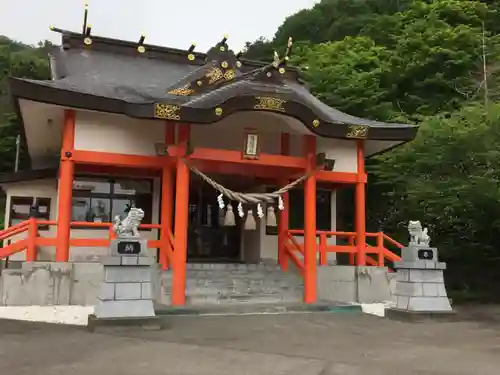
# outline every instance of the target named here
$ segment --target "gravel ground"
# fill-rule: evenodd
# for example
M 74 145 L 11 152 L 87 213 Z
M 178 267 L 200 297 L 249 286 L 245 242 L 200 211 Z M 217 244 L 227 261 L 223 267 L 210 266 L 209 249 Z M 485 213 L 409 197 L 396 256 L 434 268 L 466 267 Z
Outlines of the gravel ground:
M 81 327 L 75 327 L 4 320 L 0 320 L 0 374 L 73 375 L 138 375 L 143 374 L 216 375 L 269 374 L 305 375 L 312 374 L 331 375 L 378 374 L 465 375 L 475 374 L 488 375 L 500 375 L 500 306 L 481 306 L 462 309 L 458 322 L 401 323 L 363 314 L 331 314 L 327 313 L 241 316 L 169 317 L 170 328 L 163 331 L 146 331 L 135 328 L 116 328 L 96 333 L 88 333 Z

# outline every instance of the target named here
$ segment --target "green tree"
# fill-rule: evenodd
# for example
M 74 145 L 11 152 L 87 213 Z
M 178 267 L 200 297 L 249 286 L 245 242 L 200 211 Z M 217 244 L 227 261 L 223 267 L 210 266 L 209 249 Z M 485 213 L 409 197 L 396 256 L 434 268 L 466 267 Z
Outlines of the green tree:
M 348 113 L 377 118 L 387 118 L 392 116 L 394 112 L 393 104 L 387 100 L 388 94 L 387 90 L 384 86 L 391 74 L 391 68 L 389 64 L 391 53 L 385 48 L 377 45 L 370 39 L 366 37 L 347 37 L 343 41 L 326 43 L 311 46 L 304 44 L 296 48 L 290 64 L 299 66 L 303 71 L 313 93 L 324 102 Z
M 11 76 L 15 77 L 35 79 L 49 79 L 50 75 L 49 64 L 47 54 L 47 50 L 51 45 L 49 41 L 42 42 L 36 47 L 30 46 L 13 41 L 6 37 L 0 35 L 0 173 L 4 172 L 13 171 L 15 159 L 16 138 L 20 130 L 20 123 L 12 107 L 12 100 L 10 96 L 9 89 L 8 80 Z M 21 156 L 22 165 L 27 161 L 26 155 L 22 151 Z
M 500 105 L 496 104 L 486 109 L 480 105 L 467 106 L 449 116 L 432 117 L 423 122 L 417 139 L 411 143 L 392 152 L 377 157 L 369 166 L 369 170 L 376 178 L 370 181 L 371 186 L 379 191 L 371 191 L 368 221 L 371 230 L 385 230 L 402 240 L 406 240 L 406 225 L 408 220 L 422 219 L 430 229 L 433 244 L 439 248 L 442 259 L 450 262 L 453 273 L 452 283 L 461 288 L 480 287 L 484 290 L 492 280 L 499 281 L 498 268 L 500 264 L 500 188 L 500 111 Z

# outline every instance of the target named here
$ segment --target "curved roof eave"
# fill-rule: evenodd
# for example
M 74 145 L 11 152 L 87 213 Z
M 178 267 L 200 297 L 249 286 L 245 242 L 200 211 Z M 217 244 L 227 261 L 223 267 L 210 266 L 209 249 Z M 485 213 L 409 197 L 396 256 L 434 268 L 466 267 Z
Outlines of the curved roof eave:
M 268 111 L 295 118 L 302 122 L 310 131 L 319 136 L 328 138 L 363 139 L 406 141 L 414 139 L 418 129 L 418 125 L 384 123 L 351 116 L 328 106 L 304 89 L 299 88 L 300 84 L 289 84 L 278 86 L 268 83 L 244 81 L 230 83 L 198 97 L 173 97 L 169 95 L 162 98 L 147 95 L 142 92 L 135 93 L 122 87 L 86 87 L 84 91 L 64 80 L 54 81 L 36 81 L 11 77 L 10 84 L 13 97 L 62 106 L 110 113 L 123 114 L 130 117 L 148 119 L 163 119 L 196 124 L 208 124 L 217 122 L 233 113 L 240 111 Z

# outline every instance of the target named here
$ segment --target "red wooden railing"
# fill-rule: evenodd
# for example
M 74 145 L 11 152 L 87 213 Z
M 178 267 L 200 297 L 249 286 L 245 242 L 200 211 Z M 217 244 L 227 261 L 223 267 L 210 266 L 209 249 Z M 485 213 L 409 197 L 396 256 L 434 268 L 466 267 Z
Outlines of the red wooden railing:
M 0 259 L 7 257 L 26 250 L 26 261 L 36 261 L 37 251 L 37 247 L 55 247 L 57 243 L 57 237 L 40 236 L 39 229 L 40 226 L 57 226 L 57 221 L 30 219 L 0 231 L 0 241 L 4 241 L 23 233 L 27 233 L 26 237 L 18 240 L 0 249 Z M 70 246 L 75 247 L 108 247 L 115 235 L 112 229 L 113 223 L 77 222 L 70 222 L 71 228 L 99 228 L 108 229 L 108 233 L 107 238 L 70 238 Z M 169 261 L 172 257 L 173 251 L 173 234 L 169 232 L 168 240 L 163 242 L 159 240 L 148 240 L 147 243 L 148 248 L 161 248 L 162 245 L 166 246 L 166 251 Z M 141 224 L 138 229 L 161 229 L 161 224 Z
M 26 250 L 26 261 L 36 261 L 38 247 L 55 247 L 57 243 L 57 237 L 40 236 L 39 226 L 57 226 L 57 221 L 37 220 L 32 218 L 23 222 L 0 231 L 0 241 L 4 241 L 23 233 L 27 233 L 26 237 L 18 240 L 0 249 L 0 259 L 1 259 Z M 319 265 L 327 265 L 327 255 L 330 252 L 350 254 L 350 264 L 355 265 L 355 257 L 358 251 L 355 241 L 356 232 L 317 231 L 316 235 L 319 239 L 317 247 L 320 256 Z M 388 244 L 399 249 L 404 246 L 381 232 L 365 234 L 367 238 L 376 238 L 376 246 L 366 245 L 366 254 L 375 254 L 376 258 L 366 255 L 366 265 L 383 267 L 387 261 L 399 261 L 400 257 L 386 247 Z M 108 229 L 107 238 L 70 238 L 70 247 L 108 247 L 115 236 L 112 223 L 76 222 L 71 222 L 71 228 L 99 228 Z M 303 258 L 304 252 L 304 246 L 294 236 L 304 234 L 304 230 L 289 230 L 286 248 L 290 260 L 300 272 L 304 272 Z M 167 241 L 151 240 L 147 241 L 148 248 L 159 248 L 163 245 L 169 262 L 173 260 L 174 246 L 173 234 L 169 230 Z M 327 239 L 333 236 L 347 239 L 347 245 L 329 245 Z M 161 224 L 141 224 L 139 229 L 161 229 Z
M 319 253 L 319 265 L 327 265 L 327 255 L 329 252 L 349 254 L 350 265 L 355 265 L 355 256 L 359 252 L 355 242 L 356 232 L 322 231 L 316 231 L 316 237 L 319 238 L 317 249 Z M 376 254 L 376 258 L 366 255 L 366 265 L 384 267 L 387 261 L 393 262 L 400 260 L 400 256 L 386 247 L 389 245 L 401 249 L 403 245 L 381 232 L 375 233 L 366 233 L 366 238 L 376 238 L 376 245 L 365 244 L 365 254 Z M 295 237 L 297 235 L 304 235 L 304 230 L 288 230 L 288 240 L 285 245 L 290 260 L 298 269 L 302 274 L 304 270 L 303 260 L 299 257 L 304 255 L 304 248 L 303 244 L 299 243 Z M 334 236 L 337 238 L 347 238 L 347 245 L 329 245 L 327 239 Z

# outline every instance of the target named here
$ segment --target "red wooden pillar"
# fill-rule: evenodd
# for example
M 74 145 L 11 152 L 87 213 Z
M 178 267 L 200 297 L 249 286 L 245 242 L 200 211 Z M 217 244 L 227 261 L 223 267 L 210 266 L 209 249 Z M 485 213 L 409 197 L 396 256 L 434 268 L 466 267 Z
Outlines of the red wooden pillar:
M 186 277 L 187 243 L 188 217 L 189 189 L 189 169 L 182 158 L 178 158 L 176 165 L 176 190 L 175 211 L 174 256 L 173 272 L 172 301 L 172 305 L 184 305 L 185 301 Z M 178 144 L 181 148 L 184 154 L 187 147 L 187 143 L 190 136 L 190 124 L 181 124 L 179 127 Z
M 289 220 L 289 193 L 282 194 L 284 209 L 279 211 L 278 230 L 278 262 L 284 272 L 288 270 L 288 254 L 286 250 L 286 244 L 288 240 Z M 288 133 L 281 133 L 281 155 L 289 155 L 290 151 L 290 137 Z M 288 184 L 288 180 L 284 180 L 280 181 L 281 186 Z
M 357 260 L 356 264 L 363 267 L 366 263 L 366 227 L 365 208 L 366 204 L 365 189 L 365 169 L 364 146 L 364 142 L 361 140 L 357 140 L 357 180 L 355 190 L 355 226 L 356 236 L 357 256 Z
M 160 263 L 163 270 L 168 269 L 169 265 L 168 258 L 168 249 L 170 245 L 170 236 L 172 229 L 173 196 L 173 179 L 171 166 L 166 161 L 162 169 L 161 198 L 161 223 L 160 238 L 161 242 L 160 253 Z M 175 143 L 175 123 L 167 122 L 165 130 L 165 146 L 172 145 Z M 168 155 L 164 156 L 167 160 Z
M 305 179 L 304 190 L 304 279 L 304 302 L 312 304 L 316 302 L 317 296 L 316 281 L 317 265 L 316 220 L 316 178 L 314 174 Z M 304 138 L 304 145 L 305 157 L 307 161 L 307 173 L 315 168 L 316 140 L 315 136 L 306 135 Z
M 71 110 L 65 110 L 64 115 L 64 120 L 62 138 L 62 144 L 59 174 L 58 201 L 57 236 L 56 255 L 56 262 L 67 262 L 69 258 L 71 210 L 72 210 L 72 193 L 74 170 L 74 162 L 72 159 L 72 153 L 74 149 L 75 127 L 75 113 Z

